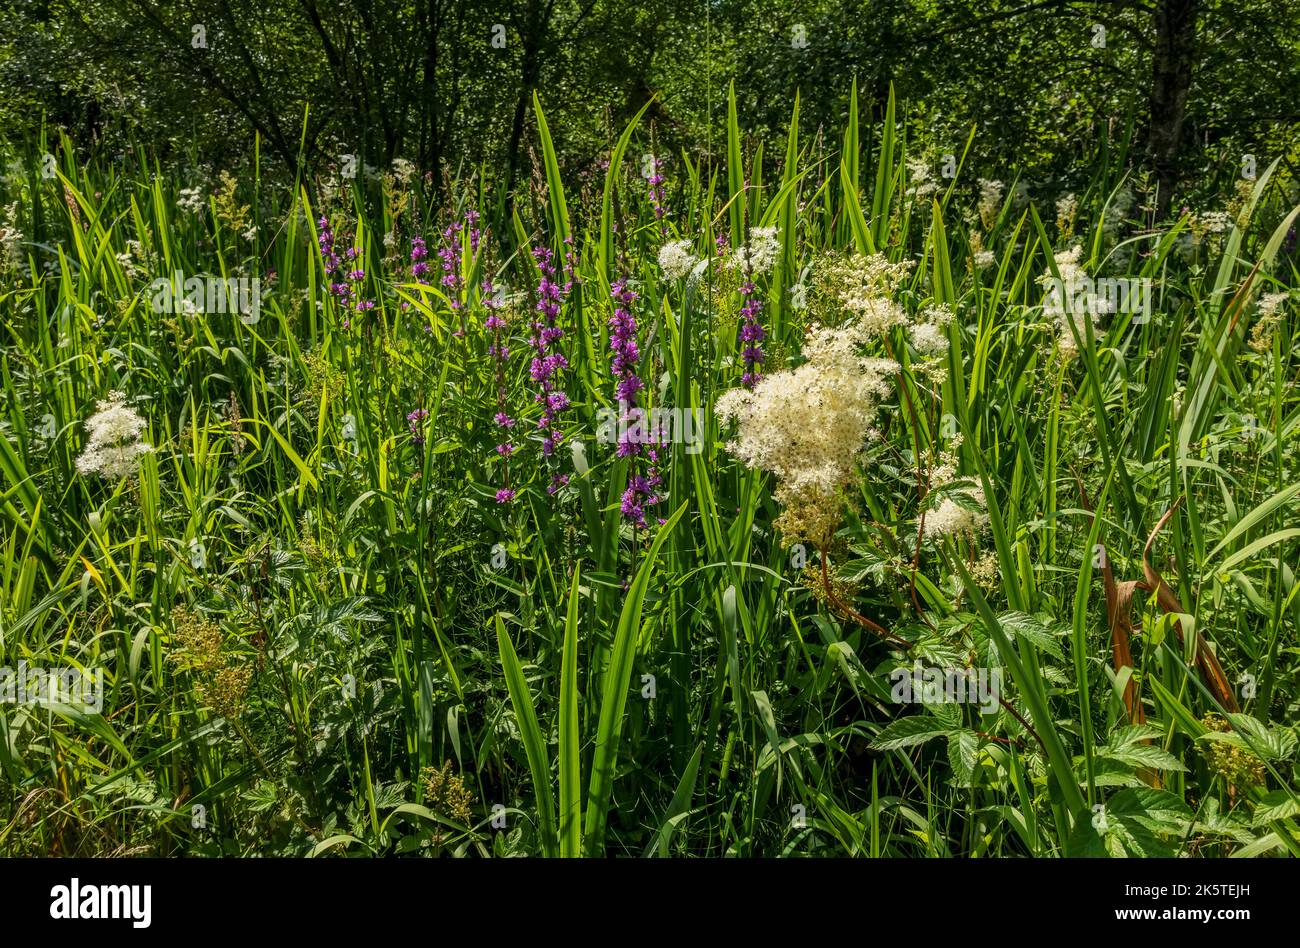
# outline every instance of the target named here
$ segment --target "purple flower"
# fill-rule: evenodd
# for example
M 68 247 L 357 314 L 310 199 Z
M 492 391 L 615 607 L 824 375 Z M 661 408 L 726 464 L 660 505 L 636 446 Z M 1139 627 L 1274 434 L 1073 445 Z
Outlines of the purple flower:
M 564 437 L 559 424 L 559 415 L 569 404 L 567 396 L 561 389 L 559 374 L 570 366 L 559 346 L 565 331 L 557 324 L 561 306 L 572 288 L 572 279 L 566 279 L 562 284 L 555 268 L 554 255 L 548 247 L 534 247 L 532 253 L 540 274 L 535 309 L 538 314 L 531 323 L 532 334 L 529 345 L 535 350 L 529 369 L 530 378 L 539 388 L 533 399 L 544 407 L 537 426 L 542 435 L 542 454 L 549 459 Z M 571 251 L 565 256 L 572 261 Z
M 460 273 L 461 246 L 460 239 L 460 228 L 455 224 L 449 224 L 442 234 L 444 242 L 438 253 L 441 262 L 442 276 L 440 282 L 451 302 L 452 309 L 458 309 L 460 305 L 460 291 L 462 284 Z
M 633 410 L 637 408 L 638 394 L 645 386 L 638 373 L 640 353 L 636 338 L 637 326 L 632 307 L 639 295 L 629 288 L 624 278 L 611 284 L 611 295 L 615 304 L 609 323 L 610 333 L 611 369 L 616 379 L 616 392 L 620 405 L 620 427 L 624 432 L 618 444 L 617 456 L 633 458 L 627 486 L 621 497 L 620 509 L 623 516 L 639 528 L 646 528 L 645 507 L 659 502 L 654 490 L 659 479 L 652 466 L 644 477 L 637 473 L 637 459 L 643 452 L 643 445 L 631 437 L 631 430 L 622 424 L 630 418 Z M 646 453 L 651 465 L 657 459 L 652 447 Z
M 503 344 L 502 335 L 506 325 L 505 320 L 497 312 L 501 304 L 493 295 L 493 283 L 485 278 L 481 285 L 481 300 L 488 313 L 484 323 L 485 327 L 491 331 L 492 337 L 488 350 L 493 362 L 493 374 L 496 393 L 497 411 L 493 417 L 503 440 L 496 448 L 497 454 L 501 457 L 505 486 L 496 492 L 497 503 L 509 503 L 515 497 L 515 492 L 509 486 L 510 477 L 509 460 L 514 451 L 513 444 L 507 439 L 507 433 L 515 424 L 515 420 L 507 412 L 506 372 L 509 353 L 508 347 Z
M 744 364 L 742 383 L 746 388 L 752 389 L 762 376 L 758 370 L 763 360 L 762 342 L 766 335 L 765 331 L 759 320 L 764 306 L 758 298 L 758 292 L 752 280 L 748 280 L 740 287 L 744 298 L 740 313 L 742 320 L 739 335 L 742 347 L 742 356 Z
M 429 415 L 426 409 L 418 408 L 408 413 L 407 418 L 408 424 L 412 438 L 412 443 L 416 445 L 423 445 L 425 442 L 420 423 L 420 422 Z
M 322 259 L 324 275 L 331 294 L 341 306 L 358 313 L 374 310 L 376 303 L 359 298 L 359 284 L 365 279 L 365 269 L 354 265 L 349 271 L 344 264 L 362 257 L 362 250 L 358 247 L 350 247 L 342 257 L 338 254 L 336 246 L 336 236 L 327 217 L 323 216 L 318 220 L 319 233 L 318 244 Z M 346 315 L 342 321 L 343 328 L 348 328 L 352 322 Z
M 461 272 L 461 261 L 464 248 L 462 241 L 462 224 L 452 222 L 442 232 L 443 243 L 438 252 L 442 274 L 440 283 L 451 302 L 451 308 L 456 311 L 462 307 L 461 294 L 463 283 Z M 470 254 L 477 254 L 482 238 L 482 232 L 478 226 L 479 216 L 478 212 L 471 208 L 466 211 L 463 218 L 463 225 L 468 228 Z M 464 325 L 460 333 L 463 335 Z
M 477 253 L 479 248 L 481 237 L 481 232 L 478 226 L 480 215 L 475 209 L 471 208 L 465 212 L 465 221 L 469 228 L 470 245 L 471 253 Z
M 411 273 L 416 282 L 423 284 L 427 282 L 424 278 L 429 272 L 430 267 L 427 261 L 427 248 L 424 239 L 418 236 L 412 239 L 412 247 L 410 255 L 411 265 Z

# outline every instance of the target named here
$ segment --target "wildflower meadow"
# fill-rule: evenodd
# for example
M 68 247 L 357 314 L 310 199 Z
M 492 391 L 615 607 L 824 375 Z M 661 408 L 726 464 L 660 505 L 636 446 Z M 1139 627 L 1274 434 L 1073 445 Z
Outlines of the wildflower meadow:
M 1143 144 L 1143 117 L 1106 123 L 1051 175 L 1008 157 L 1017 146 L 972 123 L 955 136 L 933 129 L 921 88 L 864 79 L 846 65 L 813 86 L 791 79 L 778 102 L 784 121 L 752 123 L 746 74 L 720 72 L 676 126 L 673 90 L 650 89 L 594 131 L 564 83 L 536 82 L 500 126 L 504 152 L 378 150 L 317 139 L 322 104 L 283 108 L 269 125 L 256 98 L 211 162 L 177 132 L 103 135 L 37 116 L 0 146 L 0 853 L 11 856 L 574 857 L 1291 857 L 1300 855 L 1300 584 L 1299 134 L 1274 124 L 1246 159 L 1227 146 L 1174 176 Z M 202 49 L 180 32 L 185 57 L 231 41 L 213 14 Z M 791 56 L 804 52 L 786 23 L 772 32 Z M 399 114 L 382 98 L 366 121 Z

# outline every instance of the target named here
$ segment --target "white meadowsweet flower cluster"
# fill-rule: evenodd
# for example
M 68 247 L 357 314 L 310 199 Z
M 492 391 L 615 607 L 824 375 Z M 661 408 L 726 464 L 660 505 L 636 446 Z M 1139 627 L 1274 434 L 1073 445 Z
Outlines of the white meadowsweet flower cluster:
M 735 249 L 731 258 L 732 265 L 747 276 L 756 276 L 764 274 L 772 269 L 780 249 L 780 245 L 777 236 L 777 226 L 751 228 L 748 243 Z
M 147 425 L 144 419 L 126 404 L 126 396 L 121 392 L 112 392 L 107 399 L 98 401 L 97 410 L 85 423 L 90 437 L 76 464 L 81 475 L 98 474 L 107 478 L 119 479 L 135 473 L 137 459 L 154 449 L 140 439 Z
M 395 158 L 392 163 L 392 171 L 395 178 L 398 182 L 404 186 L 409 186 L 415 176 L 416 170 L 415 166 L 411 161 L 401 158 Z
M 1288 292 L 1262 294 L 1258 302 L 1258 312 L 1261 317 L 1270 317 L 1276 314 L 1281 304 L 1287 300 L 1290 295 Z
M 139 264 L 144 259 L 145 255 L 141 242 L 137 240 L 129 239 L 125 241 L 126 250 L 115 255 L 117 262 L 127 277 L 134 278 L 144 275 L 145 271 Z
M 870 336 L 880 336 L 895 326 L 905 324 L 908 320 L 906 312 L 891 299 L 872 294 L 863 293 L 844 300 L 845 308 L 849 310 L 863 331 Z
M 1055 318 L 1057 333 L 1057 344 L 1063 356 L 1070 359 L 1079 353 L 1075 333 L 1082 339 L 1086 336 L 1086 328 L 1077 318 L 1084 313 L 1093 321 L 1094 331 L 1098 329 L 1098 317 L 1102 303 L 1087 289 L 1089 276 L 1079 262 L 1082 255 L 1082 246 L 1077 244 L 1067 250 L 1055 252 L 1054 258 L 1060 277 L 1059 285 L 1050 269 L 1038 278 L 1038 282 L 1047 289 L 1049 296 L 1044 310 Z
M 929 165 L 924 158 L 914 157 L 907 159 L 908 177 L 911 182 L 907 190 L 908 195 L 919 201 L 924 201 L 938 192 L 940 186 L 933 179 Z
M 949 496 L 945 496 L 936 508 L 926 512 L 924 524 L 924 538 L 934 540 L 945 536 L 976 535 L 988 522 L 988 514 L 982 510 L 969 509 Z M 982 506 L 986 503 L 982 487 L 971 487 L 961 491 L 971 504 Z
M 1072 192 L 1063 195 L 1056 201 L 1056 222 L 1058 229 L 1065 233 L 1071 233 L 1078 208 L 1077 196 Z
M 938 503 L 924 513 L 923 538 L 933 540 L 947 536 L 976 535 L 989 523 L 986 508 L 986 500 L 982 487 L 968 483 L 943 493 Z M 948 449 L 940 452 L 939 463 L 931 468 L 926 479 L 931 489 L 931 496 L 936 496 L 938 489 L 965 480 L 958 474 L 959 464 L 958 450 L 963 437 L 959 434 L 950 440 Z M 954 495 L 961 495 L 963 502 L 954 499 Z
M 891 262 L 881 253 L 869 255 L 858 254 L 830 260 L 820 267 L 818 279 L 823 296 L 836 300 L 862 332 L 869 336 L 878 336 L 893 327 L 908 322 L 907 314 L 892 298 L 913 267 L 910 261 Z
M 1234 225 L 1231 216 L 1224 211 L 1210 211 L 1199 214 L 1196 221 L 1197 228 L 1207 234 L 1217 234 L 1226 232 Z
M 14 202 L 7 206 L 4 211 L 3 224 L 0 228 L 0 255 L 6 268 L 16 266 L 20 260 L 18 248 L 23 239 L 23 233 L 18 223 L 18 203 Z
M 1001 208 L 1005 191 L 1005 184 L 1001 181 L 980 178 L 978 182 L 980 193 L 978 205 L 978 211 L 980 218 L 986 229 L 991 228 L 996 220 Z
M 807 361 L 799 367 L 766 375 L 752 390 L 732 389 L 720 396 L 714 409 L 724 422 L 737 421 L 737 435 L 726 448 L 751 468 L 771 471 L 777 480 L 774 496 L 784 509 L 776 524 L 788 542 L 802 537 L 820 545 L 828 541 L 839 524 L 842 505 L 841 490 L 853 481 L 855 463 L 869 439 L 880 401 L 891 392 L 888 378 L 899 369 L 894 361 L 863 356 L 860 349 L 873 335 L 861 326 L 851 324 L 840 328 L 815 327 L 802 348 Z
M 948 347 L 948 340 L 941 328 L 933 323 L 923 322 L 911 326 L 909 330 L 909 339 L 913 347 L 923 356 L 930 358 L 937 357 L 945 353 Z
M 1262 294 L 1257 305 L 1257 318 L 1252 330 L 1249 345 L 1252 350 L 1266 355 L 1272 349 L 1274 331 L 1282 320 L 1281 306 L 1291 295 L 1287 292 Z
M 187 213 L 196 213 L 206 207 L 206 199 L 199 188 L 187 188 L 180 191 L 177 203 L 178 207 Z
M 918 315 L 915 321 L 908 329 L 909 341 L 920 357 L 920 361 L 914 363 L 914 369 L 917 374 L 926 378 L 936 385 L 941 385 L 947 376 L 946 356 L 950 345 L 945 328 L 955 319 L 953 311 L 945 304 L 926 306 Z
M 665 278 L 669 280 L 677 280 L 691 275 L 698 262 L 696 257 L 691 252 L 692 242 L 688 238 L 665 243 L 660 249 L 658 255 L 658 262 Z

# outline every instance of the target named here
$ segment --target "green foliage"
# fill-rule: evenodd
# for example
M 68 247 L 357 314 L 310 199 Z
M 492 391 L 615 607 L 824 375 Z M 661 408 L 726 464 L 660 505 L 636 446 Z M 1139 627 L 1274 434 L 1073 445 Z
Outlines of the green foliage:
M 805 134 L 819 107 L 806 95 L 780 101 L 785 127 L 763 147 L 743 90 L 714 115 L 718 155 L 666 160 L 655 196 L 636 157 L 659 153 L 653 105 L 618 122 L 600 176 L 568 176 L 571 109 L 539 82 L 510 207 L 496 186 L 512 181 L 510 159 L 427 183 L 421 174 L 283 181 L 253 169 L 202 186 L 146 149 L 124 162 L 58 138 L 6 146 L 0 308 L 0 664 L 103 672 L 101 706 L 0 701 L 0 850 L 17 854 L 980 856 L 1297 854 L 1296 732 L 1300 466 L 1294 174 L 1276 154 L 1244 188 L 1191 187 L 1188 212 L 1163 216 L 1137 161 L 1097 156 L 1069 214 L 1058 214 L 1059 188 L 1019 195 L 968 170 L 923 192 L 908 159 L 946 144 L 913 134 L 907 99 L 884 92 L 879 114 L 845 82 L 846 113 L 829 134 Z M 838 399 L 807 405 L 785 371 L 813 368 L 816 334 L 885 313 L 855 345 L 857 376 L 877 373 L 876 413 L 820 509 L 834 527 L 816 543 L 782 528 L 781 469 L 738 457 L 737 429 L 714 409 L 743 383 L 742 307 L 759 314 L 764 375 L 790 410 L 820 420 Z M 632 288 L 640 407 L 699 413 L 654 454 L 620 451 L 599 433 L 619 398 L 611 362 L 611 288 Z M 1047 304 L 1050 278 L 1079 275 L 1153 283 L 1153 308 L 1065 318 Z M 890 673 L 913 666 L 998 671 L 993 699 L 894 700 Z M 185 300 L 187 279 L 261 281 L 256 314 Z M 562 441 L 546 452 L 546 395 L 531 362 L 538 347 L 559 346 Z M 804 458 L 823 432 L 812 424 L 763 448 Z M 1202 639 L 1230 682 L 1234 708 L 1205 673 Z M 691 267 L 666 275 L 660 250 L 680 239 Z M 540 340 L 550 299 L 562 336 Z M 766 175 L 761 154 L 785 156 L 781 175 Z M 644 525 L 629 510 L 643 476 Z M 180 273 L 180 303 L 159 289 Z

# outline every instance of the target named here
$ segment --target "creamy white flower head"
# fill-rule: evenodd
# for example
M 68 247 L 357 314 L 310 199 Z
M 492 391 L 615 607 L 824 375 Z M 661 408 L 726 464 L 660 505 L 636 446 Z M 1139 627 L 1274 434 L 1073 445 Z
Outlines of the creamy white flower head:
M 1282 303 L 1286 301 L 1290 294 L 1286 292 L 1263 294 L 1260 298 L 1258 304 L 1258 312 L 1261 317 L 1271 317 L 1277 312 Z
M 1216 234 L 1225 232 L 1232 227 L 1232 219 L 1226 212 L 1218 211 L 1210 211 L 1198 215 L 1197 223 L 1202 230 L 1207 233 Z
M 981 270 L 986 269 L 994 265 L 996 261 L 996 257 L 993 251 L 989 250 L 978 250 L 974 255 L 974 264 L 976 268 Z
M 930 323 L 920 323 L 909 327 L 909 338 L 913 346 L 923 357 L 930 358 L 936 357 L 946 353 L 948 346 L 948 341 L 946 335 L 937 325 Z
M 97 405 L 98 411 L 85 422 L 89 439 L 76 464 L 81 475 L 98 474 L 107 478 L 117 479 L 135 473 L 137 459 L 154 449 L 140 438 L 147 425 L 145 420 L 126 404 L 125 394 L 113 391 L 106 400 L 100 400 Z
M 914 265 L 912 261 L 904 260 L 892 262 L 881 252 L 869 255 L 859 254 L 830 258 L 818 266 L 818 278 L 826 293 L 833 296 L 846 308 L 855 309 L 855 302 L 870 298 L 880 298 L 890 302 L 901 286 L 911 273 Z
M 0 250 L 7 265 L 16 265 L 19 259 L 18 248 L 24 236 L 18 225 L 18 202 L 13 202 L 4 209 L 3 226 L 0 226 Z
M 927 306 L 921 313 L 922 321 L 932 323 L 940 327 L 944 326 L 953 321 L 955 315 L 951 309 L 947 304 L 941 303 Z
M 1077 212 L 1077 196 L 1071 191 L 1059 197 L 1056 203 L 1056 222 L 1059 229 L 1066 230 L 1071 227 Z
M 933 180 L 929 164 L 923 157 L 911 157 L 907 159 L 909 186 L 906 192 L 915 199 L 923 200 L 935 194 L 939 189 L 939 185 Z
M 894 326 L 906 323 L 908 318 L 906 312 L 890 298 L 873 294 L 864 293 L 844 300 L 845 307 L 853 314 L 863 332 L 871 336 L 881 335 Z
M 201 191 L 197 188 L 181 189 L 177 203 L 180 208 L 188 213 L 193 213 L 198 211 L 206 206 L 206 201 Z
M 1098 317 L 1102 308 L 1100 300 L 1090 288 L 1090 276 L 1079 262 L 1082 256 L 1082 245 L 1076 244 L 1067 250 L 1055 252 L 1054 259 L 1060 278 L 1059 284 L 1050 268 L 1039 277 L 1038 282 L 1049 290 L 1044 310 L 1056 320 L 1057 344 L 1063 356 L 1070 358 L 1078 354 L 1078 344 L 1075 338 L 1076 332 L 1080 339 L 1085 338 L 1087 330 L 1082 320 L 1085 316 L 1093 322 L 1095 334 L 1098 326 Z
M 926 539 L 934 539 L 951 535 L 975 535 L 988 523 L 988 514 L 982 510 L 969 509 L 950 497 L 944 497 L 936 508 L 926 512 L 923 531 Z M 968 503 L 982 507 L 987 506 L 982 487 L 974 486 L 962 490 Z
M 395 158 L 392 163 L 392 169 L 395 177 L 402 185 L 409 185 L 415 175 L 415 166 L 410 160 L 399 158 Z
M 777 236 L 777 226 L 752 228 L 748 244 L 737 248 L 733 253 L 731 259 L 732 265 L 747 276 L 757 276 L 768 272 L 774 264 L 780 249 L 780 245 Z
M 838 493 L 853 480 L 855 464 L 867 442 L 880 400 L 890 393 L 889 377 L 899 368 L 892 360 L 863 357 L 859 351 L 870 336 L 854 324 L 836 329 L 816 327 L 804 343 L 805 364 L 761 378 L 753 390 L 733 389 L 720 396 L 714 409 L 724 422 L 737 422 L 736 438 L 727 445 L 728 451 L 752 468 L 771 471 L 777 480 L 774 496 L 785 509 L 777 525 L 788 538 L 805 537 L 821 543 L 828 539 L 838 522 L 841 505 Z
M 690 275 L 697 262 L 691 251 L 692 242 L 687 238 L 666 243 L 659 250 L 658 261 L 665 278 L 669 280 L 676 280 Z
M 981 220 L 986 228 L 992 227 L 1001 209 L 1005 187 L 1004 182 L 980 178 L 978 182 L 980 193 L 978 205 L 978 212 Z
M 131 252 L 129 250 L 115 255 L 118 265 L 128 277 L 135 277 L 139 275 L 143 272 L 136 262 Z
M 1261 353 L 1268 353 L 1272 348 L 1275 329 L 1281 323 L 1282 317 L 1280 310 L 1282 305 L 1291 295 L 1287 292 L 1262 294 L 1258 302 L 1257 318 L 1253 327 L 1249 343 L 1250 348 Z

